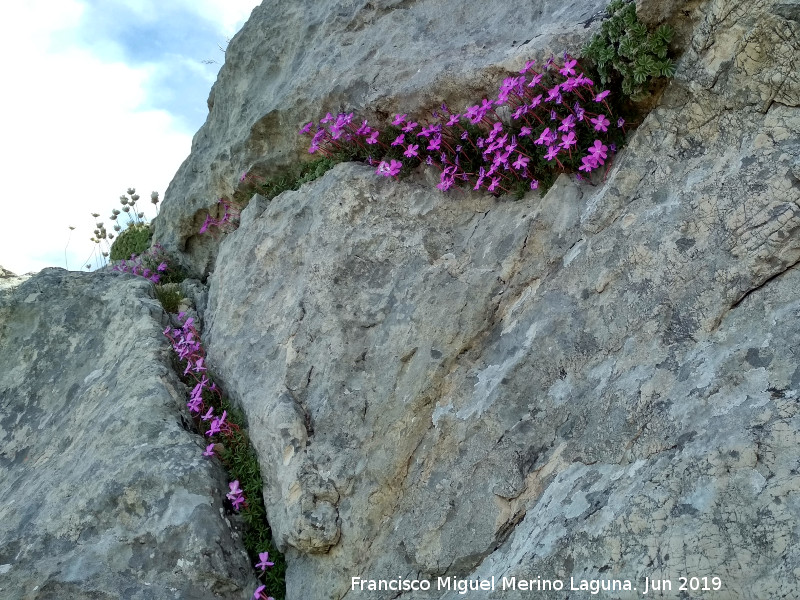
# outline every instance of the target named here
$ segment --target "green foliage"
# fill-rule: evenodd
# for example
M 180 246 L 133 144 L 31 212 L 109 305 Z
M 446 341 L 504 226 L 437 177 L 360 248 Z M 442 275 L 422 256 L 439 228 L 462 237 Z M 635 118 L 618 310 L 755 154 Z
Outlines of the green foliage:
M 354 160 L 362 160 L 366 158 L 359 156 L 354 152 L 343 152 L 335 156 L 318 158 L 311 161 L 297 164 L 288 167 L 279 174 L 265 178 L 251 173 L 244 177 L 241 184 L 234 195 L 234 202 L 245 204 L 255 194 L 259 194 L 270 200 L 286 190 L 297 190 L 304 184 L 316 180 L 339 163 Z
M 676 65 L 667 57 L 669 43 L 675 32 L 669 25 L 662 25 L 652 32 L 648 32 L 647 28 L 638 20 L 635 3 L 624 0 L 614 0 L 607 8 L 608 19 L 603 22 L 600 32 L 595 35 L 583 51 L 583 57 L 594 61 L 603 86 L 613 82 L 619 84 L 624 94 L 636 100 L 644 96 L 651 79 L 661 77 L 673 77 Z
M 148 224 L 141 223 L 137 224 L 132 224 L 118 235 L 111 246 L 110 253 L 111 260 L 122 260 L 130 258 L 134 254 L 139 255 L 149 248 L 152 236 L 152 233 Z
M 259 553 L 269 552 L 270 560 L 276 564 L 259 577 L 276 600 L 282 600 L 285 595 L 285 578 L 286 564 L 283 556 L 273 543 L 271 530 L 268 524 L 265 506 L 263 500 L 263 484 L 257 456 L 246 432 L 246 420 L 244 414 L 224 396 L 218 397 L 204 389 L 203 396 L 206 406 L 213 405 L 227 412 L 227 421 L 234 426 L 232 434 L 222 442 L 223 448 L 218 453 L 232 480 L 238 480 L 247 502 L 240 511 L 244 525 L 243 542 L 253 565 L 257 562 Z M 202 434 L 209 430 L 209 423 L 196 418 L 195 422 Z
M 154 286 L 155 296 L 166 312 L 175 314 L 179 312 L 179 306 L 184 298 L 177 283 L 166 283 L 164 284 L 158 284 Z

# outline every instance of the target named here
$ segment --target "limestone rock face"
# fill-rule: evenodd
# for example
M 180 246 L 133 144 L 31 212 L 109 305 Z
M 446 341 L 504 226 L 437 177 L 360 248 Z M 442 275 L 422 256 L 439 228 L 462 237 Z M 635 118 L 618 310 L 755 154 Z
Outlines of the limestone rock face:
M 24 275 L 20 276 L 0 266 L 0 290 L 15 287 L 30 277 L 30 275 Z
M 47 269 L 10 291 L 0 291 L 0 556 L 0 597 L 11 599 L 111 599 L 249 598 L 256 584 L 246 556 L 222 509 L 222 497 L 228 484 L 219 468 L 202 457 L 202 439 L 183 430 L 179 416 L 186 393 L 170 366 L 169 347 L 162 333 L 162 309 L 150 296 L 151 285 L 142 279 L 119 275 L 68 273 L 59 269 Z
M 497 88 L 497 78 L 504 69 L 520 69 L 525 60 L 564 51 L 577 52 L 594 29 L 607 0 L 551 0 L 491 2 L 454 0 L 349 0 L 333 2 L 267 0 L 254 10 L 248 22 L 227 47 L 225 63 L 209 96 L 209 118 L 193 139 L 192 151 L 167 189 L 153 239 L 170 251 L 184 251 L 183 260 L 199 275 L 213 268 L 217 245 L 212 236 L 197 236 L 197 231 L 218 197 L 231 195 L 243 171 L 264 174 L 307 156 L 308 138 L 300 138 L 296 132 L 305 122 L 322 117 L 326 111 L 354 111 L 363 118 L 433 110 L 443 102 L 461 107 Z
M 708 598 L 794 597 L 800 592 L 797 505 L 800 379 L 800 146 L 799 23 L 786 3 L 717 0 L 689 6 L 692 30 L 675 79 L 620 155 L 604 183 L 594 187 L 562 177 L 543 199 L 531 195 L 518 202 L 459 192 L 443 195 L 419 178 L 398 182 L 379 179 L 365 166 L 340 165 L 316 182 L 247 209 L 241 228 L 223 240 L 210 282 L 206 338 L 210 362 L 247 413 L 265 479 L 265 498 L 277 543 L 289 553 L 288 598 L 351 598 L 350 579 L 433 579 L 432 592 L 405 592 L 403 598 L 459 598 L 457 591 L 436 590 L 438 576 L 561 580 L 628 579 L 639 591 L 617 592 L 619 598 L 642 598 L 644 578 L 669 579 L 676 598 L 681 577 L 720 577 L 722 590 L 706 592 Z M 530 598 L 530 592 L 497 589 L 486 598 Z M 246 166 L 250 151 L 236 151 L 231 161 Z M 536 597 L 562 599 L 564 591 L 542 591 Z M 372 592 L 370 598 L 394 598 L 398 592 Z M 426 33 L 446 44 L 444 29 Z M 273 157 L 267 143 L 258 151 Z

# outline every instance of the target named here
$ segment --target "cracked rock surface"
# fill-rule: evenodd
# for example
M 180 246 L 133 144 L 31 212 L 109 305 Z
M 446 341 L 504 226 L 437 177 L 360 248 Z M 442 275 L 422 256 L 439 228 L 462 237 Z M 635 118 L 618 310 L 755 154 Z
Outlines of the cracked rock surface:
M 223 471 L 202 456 L 203 440 L 182 428 L 179 416 L 185 402 L 185 389 L 171 369 L 169 345 L 162 333 L 162 308 L 151 296 L 151 283 L 127 275 L 69 273 L 59 269 L 46 269 L 11 290 L 0 291 L 0 554 L 0 598 L 19 600 L 75 600 L 247 599 L 256 584 L 241 543 L 222 509 L 222 496 L 228 487 Z
M 460 191 L 444 195 L 418 177 L 398 182 L 379 179 L 365 166 L 340 165 L 316 182 L 246 209 L 241 228 L 223 240 L 210 282 L 207 337 L 209 360 L 247 413 L 264 474 L 268 513 L 279 545 L 288 553 L 288 597 L 338 599 L 348 595 L 351 577 L 429 579 L 439 576 L 571 579 L 627 579 L 640 587 L 647 578 L 720 577 L 723 589 L 704 593 L 710 599 L 793 597 L 800 593 L 798 442 L 800 438 L 800 138 L 797 14 L 788 3 L 715 1 L 688 4 L 687 47 L 674 80 L 617 159 L 605 182 L 595 188 L 562 177 L 543 199 L 530 195 L 518 203 Z M 404 592 L 403 598 L 459 598 L 457 592 Z M 486 597 L 529 598 L 530 591 L 496 592 Z M 544 592 L 536 597 L 564 599 L 565 591 Z M 370 598 L 394 598 L 397 592 L 371 592 Z M 617 597 L 638 599 L 642 590 L 619 593 Z
M 210 236 L 196 235 L 206 215 L 219 197 L 231 195 L 244 171 L 257 175 L 271 174 L 284 165 L 308 158 L 308 138 L 296 135 L 304 123 L 322 118 L 327 111 L 355 111 L 359 118 L 372 120 L 398 112 L 426 114 L 444 102 L 459 108 L 496 89 L 505 70 L 519 70 L 526 60 L 566 51 L 576 53 L 596 28 L 607 0 L 511 0 L 495 3 L 454 0 L 349 0 L 329 2 L 314 0 L 266 0 L 256 7 L 247 23 L 227 47 L 225 63 L 208 99 L 209 117 L 193 139 L 192 151 L 168 187 L 153 238 L 169 251 L 184 251 L 183 260 L 197 275 L 212 271 L 218 243 Z

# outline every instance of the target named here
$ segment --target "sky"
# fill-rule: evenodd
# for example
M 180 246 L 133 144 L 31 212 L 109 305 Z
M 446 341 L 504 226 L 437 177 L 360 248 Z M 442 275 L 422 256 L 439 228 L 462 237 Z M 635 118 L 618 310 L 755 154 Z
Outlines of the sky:
M 135 188 L 147 218 L 156 214 L 149 200 L 152 191 L 158 191 L 161 198 L 178 167 L 189 154 L 192 137 L 206 119 L 208 93 L 224 60 L 224 49 L 260 0 L 23 0 L 0 10 L 5 27 L 0 42 L 4 59 L 4 83 L 0 101 L 2 153 L 0 168 L 3 192 L 0 202 L 0 265 L 18 275 L 51 266 L 83 271 L 88 262 L 95 268 L 97 245 L 89 241 L 99 220 L 113 233 L 109 216 L 129 187 Z

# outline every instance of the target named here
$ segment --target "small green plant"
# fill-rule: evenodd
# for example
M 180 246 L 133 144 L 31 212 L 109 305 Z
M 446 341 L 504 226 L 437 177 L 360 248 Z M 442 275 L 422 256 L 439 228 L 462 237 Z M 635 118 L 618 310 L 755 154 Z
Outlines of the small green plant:
M 160 302 L 165 311 L 169 313 L 179 313 L 180 305 L 184 298 L 177 283 L 166 283 L 164 284 L 158 284 L 154 286 L 154 291 L 156 299 Z
M 259 194 L 270 200 L 285 191 L 292 190 L 297 190 L 304 184 L 316 180 L 339 163 L 352 160 L 365 160 L 367 155 L 361 156 L 351 152 L 332 156 L 321 157 L 307 162 L 296 164 L 283 170 L 280 174 L 268 177 L 261 177 L 252 173 L 246 173 L 241 176 L 239 185 L 234 196 L 234 201 L 242 205 L 246 204 L 254 194 Z
M 608 17 L 601 26 L 601 31 L 595 35 L 583 51 L 583 57 L 594 61 L 603 86 L 610 82 L 619 84 L 624 94 L 637 101 L 645 95 L 651 79 L 661 77 L 672 77 L 675 72 L 675 65 L 667 56 L 669 43 L 675 32 L 669 25 L 661 25 L 653 32 L 649 32 L 646 26 L 638 20 L 635 3 L 624 0 L 615 0 L 607 6 Z
M 112 244 L 110 251 L 110 256 L 111 260 L 124 260 L 130 258 L 132 254 L 139 255 L 149 248 L 152 236 L 152 233 L 149 225 L 145 223 L 134 223 L 119 234 Z

